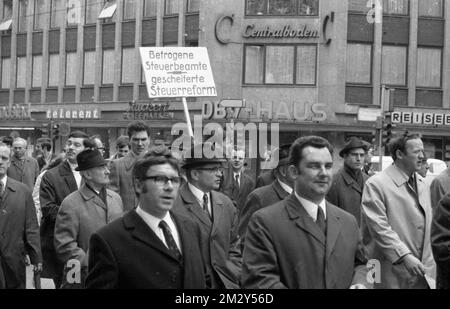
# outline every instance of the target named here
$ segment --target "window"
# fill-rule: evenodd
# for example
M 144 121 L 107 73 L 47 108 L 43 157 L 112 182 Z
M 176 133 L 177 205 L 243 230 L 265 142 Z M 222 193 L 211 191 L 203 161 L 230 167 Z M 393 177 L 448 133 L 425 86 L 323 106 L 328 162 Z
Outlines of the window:
M 398 15 L 408 15 L 409 9 L 409 0 L 383 0 L 383 13 L 386 14 L 391 15 L 389 14 Z
M 318 12 L 319 0 L 246 0 L 246 15 L 266 15 L 279 16 L 292 15 L 309 16 L 307 15 L 317 16 Z
M 32 83 L 32 87 L 35 88 L 41 87 L 42 83 L 42 55 L 35 55 L 34 57 L 33 55 Z
M 135 63 L 134 61 L 136 57 L 135 56 L 135 48 L 123 48 L 122 53 L 122 78 L 121 76 L 122 83 L 133 83 L 134 81 L 134 69 Z
M 36 30 L 40 30 L 44 29 L 45 25 L 46 17 L 47 16 L 45 11 L 46 7 L 46 0 L 35 0 L 34 20 L 34 29 Z
M 371 3 L 367 0 L 349 0 L 348 4 L 348 8 L 350 11 L 354 11 L 367 13 L 367 12 L 372 8 L 367 6 L 370 5 L 371 7 Z
M 76 77 L 78 65 L 77 64 L 77 56 L 76 52 L 68 52 L 66 55 L 66 72 L 65 85 L 68 86 L 75 86 L 76 84 Z
M 255 45 L 253 46 L 246 46 L 245 51 L 245 70 L 244 83 L 249 84 L 268 84 L 315 85 L 316 81 L 317 45 L 269 45 L 265 46 L 261 45 Z
M 85 51 L 84 54 L 84 71 L 83 84 L 86 85 L 94 85 L 95 79 L 95 51 Z
M 31 3 L 31 0 L 20 0 L 19 3 L 19 12 L 18 31 L 21 32 L 26 32 L 28 23 L 28 16 L 27 11 L 28 13 L 28 7 Z
M 102 9 L 99 16 L 97 17 L 100 19 L 113 19 L 114 16 L 115 18 L 115 13 L 117 6 L 117 1 L 115 0 L 108 0 L 110 1 L 105 1 L 105 4 Z
M 188 0 L 188 10 L 186 11 L 191 12 L 198 12 L 199 10 L 200 4 L 200 0 Z
M 51 28 L 58 28 L 63 27 L 65 23 L 64 22 L 65 0 L 52 0 L 51 5 Z
M 103 1 L 99 0 L 86 0 L 86 7 L 85 16 L 86 14 L 85 20 L 86 24 L 91 24 L 96 23 L 100 13 L 103 7 Z
M 157 16 L 157 0 L 145 0 L 144 7 L 144 17 L 152 17 Z
M 346 80 L 348 83 L 367 84 L 371 84 L 371 72 L 372 46 L 368 44 L 352 43 L 348 43 L 347 48 L 347 63 Z
M 48 82 L 48 86 L 51 87 L 57 87 L 59 83 L 59 54 L 50 54 L 49 59 L 49 63 Z
M 6 89 L 10 88 L 10 81 L 11 71 L 10 73 L 11 67 L 11 58 L 2 58 L 1 69 L 1 88 Z
M 442 50 L 437 48 L 424 48 L 418 47 L 417 72 L 417 87 L 426 87 L 441 88 L 441 68 L 442 54 Z
M 166 0 L 165 3 L 165 15 L 178 14 L 179 10 L 179 5 L 183 4 L 182 3 L 182 1 L 176 0 Z
M 10 29 L 12 24 L 12 0 L 6 0 L 4 1 L 3 2 L 3 15 L 0 24 L 0 31 L 5 31 Z
M 124 0 L 124 20 L 134 19 L 135 18 L 136 8 L 136 4 L 137 0 Z
M 103 50 L 103 64 L 102 79 L 102 83 L 105 84 L 113 84 L 114 78 L 114 49 Z
M 406 85 L 406 77 L 407 55 L 407 47 L 399 46 L 382 46 L 382 83 L 389 85 Z
M 27 77 L 26 70 L 26 57 L 17 57 L 17 65 L 16 84 L 16 88 L 25 88 L 26 84 L 26 75 Z
M 419 16 L 438 17 L 442 17 L 443 15 L 443 5 L 442 0 L 420 0 L 419 3 Z

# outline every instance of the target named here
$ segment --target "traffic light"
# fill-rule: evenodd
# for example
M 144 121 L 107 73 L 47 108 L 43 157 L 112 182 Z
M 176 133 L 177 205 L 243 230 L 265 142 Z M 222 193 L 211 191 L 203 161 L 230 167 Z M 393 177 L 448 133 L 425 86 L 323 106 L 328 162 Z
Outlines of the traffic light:
M 44 123 L 44 125 L 43 123 L 40 129 L 39 129 L 41 133 L 41 137 L 46 138 L 50 136 L 50 126 L 52 126 L 48 123 Z
M 59 138 L 60 134 L 60 133 L 59 129 L 60 125 L 59 123 L 56 123 L 52 125 L 52 138 L 55 139 Z
M 371 132 L 370 139 L 370 144 L 373 145 L 377 145 L 378 138 L 379 134 L 379 131 L 376 129 Z
M 383 124 L 382 142 L 383 147 L 388 145 L 390 140 L 392 137 L 392 131 L 394 127 L 391 123 L 387 123 Z

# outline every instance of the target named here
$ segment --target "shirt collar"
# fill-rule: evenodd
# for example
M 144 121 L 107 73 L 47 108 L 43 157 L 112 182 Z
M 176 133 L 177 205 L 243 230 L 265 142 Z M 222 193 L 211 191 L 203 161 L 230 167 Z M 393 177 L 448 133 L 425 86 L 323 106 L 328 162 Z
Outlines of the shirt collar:
M 324 216 L 325 220 L 327 216 L 326 211 L 326 202 L 324 198 L 318 205 L 302 197 L 296 192 L 295 191 L 295 195 L 310 217 L 312 217 L 315 222 L 317 218 L 317 207 L 321 207 L 322 210 L 324 214 Z
M 291 194 L 293 190 L 289 185 L 285 183 L 278 179 L 277 180 L 282 188 L 288 193 Z
M 190 183 L 188 183 L 188 186 L 190 190 L 193 194 L 196 199 L 200 202 L 200 204 L 201 206 L 203 202 L 203 198 L 204 194 L 207 194 L 208 196 L 208 200 L 210 200 L 210 193 L 208 192 L 204 192 L 196 187 L 196 186 Z
M 153 231 L 158 230 L 160 221 L 172 222 L 169 211 L 167 212 L 165 216 L 161 219 L 154 216 L 150 214 L 145 211 L 138 205 L 136 209 L 136 213 L 142 218 Z
M 78 166 L 77 164 L 73 164 L 69 162 L 71 161 L 67 160 L 68 163 L 73 173 L 74 172 L 78 172 L 74 170 L 76 169 L 75 168 L 79 167 Z
M 7 175 L 5 174 L 3 178 L 0 179 L 0 183 L 1 181 L 3 185 L 3 191 L 6 187 L 7 179 Z

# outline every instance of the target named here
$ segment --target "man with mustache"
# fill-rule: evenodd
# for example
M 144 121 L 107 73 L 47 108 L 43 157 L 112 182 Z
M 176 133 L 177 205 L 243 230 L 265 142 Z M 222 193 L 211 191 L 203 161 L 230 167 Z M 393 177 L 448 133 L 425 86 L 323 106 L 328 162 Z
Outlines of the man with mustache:
M 136 209 L 129 211 L 122 217 L 107 225 L 92 235 L 89 246 L 89 271 L 86 283 L 86 288 L 99 289 L 205 289 L 205 270 L 201 253 L 200 232 L 199 226 L 188 218 L 173 212 L 172 208 L 177 195 L 180 183 L 179 167 L 178 162 L 167 149 L 158 149 L 151 152 L 142 159 L 137 161 L 132 172 L 135 192 L 138 198 L 138 204 Z
M 196 144 L 191 151 L 191 158 L 186 158 L 183 167 L 185 169 L 188 183 L 183 185 L 180 189 L 174 210 L 179 213 L 189 217 L 198 223 L 201 229 L 202 248 L 207 270 L 207 288 L 224 289 L 238 288 L 241 265 L 241 257 L 237 227 L 237 212 L 231 200 L 226 196 L 218 191 L 223 171 L 222 163 L 226 160 L 212 156 L 205 156 L 204 150 L 210 149 L 210 144 Z M 195 154 L 200 154 L 200 157 L 195 157 Z
M 430 229 L 432 218 L 432 210 L 430 204 L 430 191 L 423 178 L 417 177 L 416 173 L 421 169 L 421 165 L 424 158 L 424 146 L 420 135 L 406 133 L 391 140 L 388 148 L 395 163 L 368 179 L 365 185 L 362 198 L 362 230 L 368 258 L 379 260 L 381 268 L 380 282 L 374 282 L 374 288 L 426 289 L 434 286 L 434 281 L 436 277 L 436 266 L 433 258 L 430 241 Z
M 352 215 L 326 201 L 325 197 L 331 185 L 332 179 L 332 148 L 328 141 L 320 137 L 308 136 L 297 139 L 290 148 L 289 161 L 289 173 L 294 182 L 294 192 L 282 201 L 257 211 L 251 217 L 247 230 L 243 254 L 242 287 L 250 289 L 335 289 L 362 288 L 365 283 L 365 261 L 361 244 L 357 221 Z
M 135 162 L 146 154 L 149 148 L 150 142 L 150 129 L 146 123 L 141 121 L 134 121 L 128 125 L 127 131 L 130 141 L 131 151 L 125 156 L 119 159 L 111 161 L 110 168 L 111 173 L 110 178 L 111 182 L 108 188 L 119 194 L 123 200 L 124 211 L 134 209 L 137 204 L 137 198 L 133 191 L 132 169 Z
M 54 230 L 56 217 L 60 206 L 63 200 L 71 193 L 77 190 L 81 187 L 82 178 L 80 174 L 77 170 L 77 155 L 86 148 L 90 148 L 92 146 L 89 141 L 89 136 L 83 132 L 79 131 L 75 131 L 70 134 L 66 143 L 66 150 L 67 148 L 66 158 L 62 163 L 46 172 L 42 178 L 39 193 L 42 216 L 40 229 L 43 261 L 43 270 L 42 277 L 53 279 L 57 289 L 61 283 L 63 268 L 57 258 L 54 246 Z

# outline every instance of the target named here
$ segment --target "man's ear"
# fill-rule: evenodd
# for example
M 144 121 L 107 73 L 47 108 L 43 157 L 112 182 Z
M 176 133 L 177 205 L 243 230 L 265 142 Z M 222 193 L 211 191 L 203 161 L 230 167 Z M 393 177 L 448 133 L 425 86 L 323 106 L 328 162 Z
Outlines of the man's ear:
M 401 160 L 401 158 L 402 160 L 404 155 L 405 155 L 401 150 L 397 149 L 396 152 L 396 157 Z
M 288 174 L 290 178 L 294 181 L 296 180 L 299 174 L 298 169 L 293 165 L 289 165 L 288 170 Z
M 143 193 L 142 192 L 143 183 L 139 180 L 135 178 L 133 183 L 134 183 L 135 192 L 139 194 Z
M 192 180 L 197 181 L 198 181 L 199 177 L 199 171 L 197 170 L 192 170 L 190 171 L 190 175 L 192 179 Z

